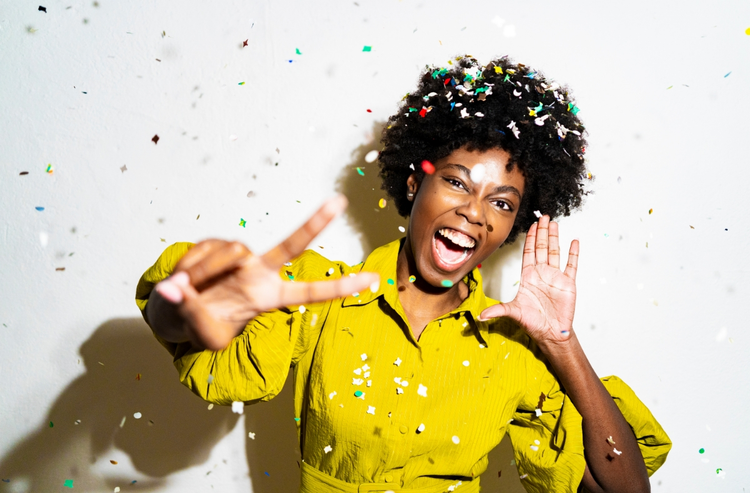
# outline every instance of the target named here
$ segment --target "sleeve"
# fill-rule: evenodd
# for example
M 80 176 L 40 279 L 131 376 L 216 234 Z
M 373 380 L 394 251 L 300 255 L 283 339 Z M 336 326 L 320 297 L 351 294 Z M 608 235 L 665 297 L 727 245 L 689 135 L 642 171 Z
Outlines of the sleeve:
M 516 412 L 508 430 L 510 436 L 521 481 L 527 491 L 540 493 L 551 491 L 577 491 L 583 476 L 586 464 L 583 445 L 582 418 L 551 372 L 538 358 L 528 373 L 535 379 L 529 387 L 538 389 L 523 399 Z M 650 477 L 663 464 L 671 447 L 671 441 L 663 429 L 648 409 L 619 377 L 611 376 L 600 379 L 610 394 L 634 433 Z
M 290 369 L 317 341 L 320 329 L 330 306 L 330 302 L 311 305 L 300 311 L 299 307 L 284 308 L 262 313 L 249 322 L 241 334 L 234 338 L 228 347 L 220 351 L 198 350 L 189 343 L 169 343 L 154 335 L 171 354 L 181 382 L 197 395 L 207 401 L 227 406 L 234 401 L 253 402 L 270 400 L 281 391 Z M 149 295 L 156 284 L 171 274 L 180 258 L 193 246 L 188 243 L 175 243 L 167 248 L 154 265 L 145 272 L 139 281 L 136 293 L 136 302 L 147 322 L 145 311 Z M 327 264 L 335 264 L 308 250 L 279 272 L 285 280 L 309 280 L 318 273 L 324 274 L 328 268 Z

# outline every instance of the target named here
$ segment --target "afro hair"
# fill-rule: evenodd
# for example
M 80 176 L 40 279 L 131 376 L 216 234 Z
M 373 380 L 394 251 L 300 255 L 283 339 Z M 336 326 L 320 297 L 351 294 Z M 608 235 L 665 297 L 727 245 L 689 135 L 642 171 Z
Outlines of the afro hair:
M 514 225 L 505 243 L 513 242 L 521 231 L 525 231 L 536 221 L 535 210 L 554 218 L 569 213 L 581 205 L 587 173 L 583 155 L 585 151 L 584 127 L 577 116 L 578 110 L 567 88 L 545 78 L 525 65 L 514 63 L 506 57 L 494 60 L 482 67 L 469 55 L 449 61 L 451 68 L 427 67 L 420 77 L 418 89 L 405 97 L 397 113 L 390 117 L 382 135 L 383 147 L 379 155 L 381 186 L 393 200 L 400 216 L 410 215 L 412 202 L 406 199 L 407 178 L 415 172 L 419 181 L 425 176 L 420 164 L 425 160 L 434 162 L 463 147 L 470 151 L 485 151 L 496 147 L 510 153 L 509 171 L 517 167 L 525 177 L 525 191 Z

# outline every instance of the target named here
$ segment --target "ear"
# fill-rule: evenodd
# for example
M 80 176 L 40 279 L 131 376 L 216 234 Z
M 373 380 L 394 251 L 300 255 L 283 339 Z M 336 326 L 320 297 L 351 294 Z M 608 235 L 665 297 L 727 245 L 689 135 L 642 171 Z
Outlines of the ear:
M 412 202 L 418 191 L 419 187 L 421 183 L 416 173 L 413 173 L 407 178 L 407 199 Z M 408 194 L 413 194 L 410 197 Z

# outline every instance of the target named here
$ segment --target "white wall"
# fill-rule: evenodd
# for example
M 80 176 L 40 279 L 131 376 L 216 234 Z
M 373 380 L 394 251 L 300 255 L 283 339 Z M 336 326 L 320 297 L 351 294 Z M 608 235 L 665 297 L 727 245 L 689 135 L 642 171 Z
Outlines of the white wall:
M 596 190 L 582 211 L 562 222 L 563 240 L 582 239 L 577 328 L 593 365 L 601 375 L 618 374 L 634 388 L 667 430 L 675 445 L 665 466 L 652 479 L 654 492 L 743 491 L 750 486 L 746 460 L 750 378 L 746 324 L 748 225 L 747 205 L 750 54 L 750 7 L 747 2 L 520 2 L 403 0 L 218 2 L 178 1 L 136 2 L 42 0 L 46 14 L 29 2 L 0 0 L 0 419 L 0 491 L 62 491 L 65 479 L 74 479 L 75 491 L 227 491 L 267 493 L 292 489 L 298 475 L 290 392 L 272 404 L 250 408 L 242 419 L 223 408 L 210 410 L 177 383 L 167 354 L 153 341 L 132 300 L 137 279 L 169 242 L 215 237 L 241 240 L 260 252 L 284 237 L 334 190 L 345 190 L 353 201 L 352 214 L 335 222 L 313 245 L 329 257 L 356 263 L 374 246 L 399 235 L 394 211 L 375 212 L 378 197 L 375 165 L 362 164 L 364 152 L 378 147 L 376 132 L 427 63 L 443 64 L 453 55 L 469 53 L 483 61 L 505 53 L 572 87 L 590 134 L 588 157 Z M 520 268 L 517 244 L 486 266 L 490 294 L 509 300 Z M 483 479 L 491 490 L 518 491 L 506 444 Z M 365 179 L 355 176 L 354 166 L 365 166 Z

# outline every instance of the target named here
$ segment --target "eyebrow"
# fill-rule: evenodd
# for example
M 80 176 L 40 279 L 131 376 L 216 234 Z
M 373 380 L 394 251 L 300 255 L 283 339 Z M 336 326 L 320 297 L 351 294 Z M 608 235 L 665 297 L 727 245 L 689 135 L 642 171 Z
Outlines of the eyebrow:
M 512 186 L 508 185 L 501 185 L 493 189 L 492 193 L 512 193 L 516 195 L 520 201 L 522 196 L 518 189 Z M 446 164 L 446 168 L 451 168 L 456 170 L 470 177 L 472 172 L 466 167 L 460 164 L 452 163 Z

